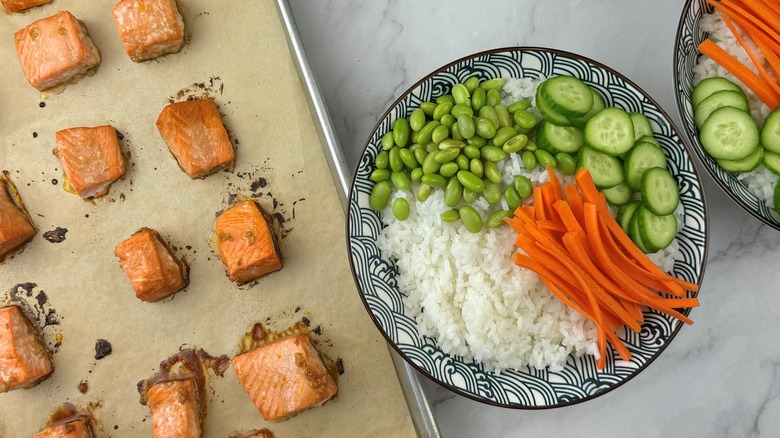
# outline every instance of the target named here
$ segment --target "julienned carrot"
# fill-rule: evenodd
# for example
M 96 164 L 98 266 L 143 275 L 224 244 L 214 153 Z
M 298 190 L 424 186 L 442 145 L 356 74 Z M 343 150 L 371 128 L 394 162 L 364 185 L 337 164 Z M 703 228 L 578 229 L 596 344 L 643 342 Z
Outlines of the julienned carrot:
M 724 16 L 723 19 L 725 23 L 741 46 L 742 46 L 766 82 L 776 93 L 780 94 L 780 83 L 765 69 L 761 60 L 754 54 L 752 49 L 746 42 L 728 17 Z
M 780 81 L 780 48 L 773 50 L 768 42 L 760 36 L 753 36 L 758 32 L 751 33 L 750 31 L 746 31 L 746 33 L 751 40 L 755 43 L 761 53 L 764 57 L 774 73 L 776 78 Z
M 771 27 L 774 25 L 774 29 L 780 29 L 780 11 L 774 11 L 766 4 L 759 0 L 746 1 L 728 0 L 721 0 L 727 4 L 735 4 L 740 6 L 752 15 L 756 17 Z
M 780 15 L 780 2 L 776 2 L 773 0 L 757 0 L 765 6 L 770 10 L 771 10 L 779 15 Z
M 567 185 L 564 190 L 569 205 L 572 212 L 575 217 L 580 223 L 584 223 L 584 219 L 582 199 L 578 189 L 576 185 Z
M 743 8 L 732 3 L 713 0 L 707 0 L 707 2 L 720 12 L 738 23 L 748 22 L 759 28 L 776 41 L 780 41 L 780 34 L 769 26 L 769 25 L 748 12 Z
M 703 54 L 711 58 L 735 76 L 750 89 L 771 109 L 776 108 L 780 102 L 780 97 L 774 91 L 765 81 L 742 64 L 727 52 L 708 39 L 704 41 L 698 46 L 698 50 Z

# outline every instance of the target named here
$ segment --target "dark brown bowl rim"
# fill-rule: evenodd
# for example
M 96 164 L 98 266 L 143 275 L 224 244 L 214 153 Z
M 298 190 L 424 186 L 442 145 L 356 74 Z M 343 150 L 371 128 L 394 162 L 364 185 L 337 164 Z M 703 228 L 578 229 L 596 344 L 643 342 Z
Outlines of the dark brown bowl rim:
M 369 316 L 387 342 L 405 362 L 431 381 L 456 394 L 481 403 L 497 407 L 520 410 L 545 410 L 571 406 L 597 398 L 611 392 L 637 376 L 656 360 L 671 343 L 682 327 L 682 323 L 672 332 L 667 341 L 650 359 L 629 376 L 604 390 L 579 399 L 551 405 L 531 406 L 507 404 L 481 398 L 439 380 L 411 360 L 390 338 L 374 315 L 361 287 L 351 254 L 349 225 L 352 217 L 351 208 L 348 208 L 347 218 L 345 222 L 346 236 L 346 246 L 350 267 L 356 287 Z M 523 46 L 505 47 L 482 51 L 462 57 L 435 70 L 418 81 L 400 95 L 379 118 L 377 123 L 371 131 L 361 153 L 361 157 L 365 155 L 371 139 L 383 121 L 390 113 L 407 95 L 424 82 L 429 80 L 435 75 L 457 64 L 486 55 L 507 52 L 540 51 L 564 56 L 588 62 L 617 76 L 636 89 L 656 107 L 670 125 L 672 132 L 682 139 L 670 117 L 657 102 L 648 95 L 643 89 L 615 70 L 601 63 L 584 56 L 561 50 L 541 47 Z M 697 283 L 701 287 L 707 263 L 709 234 L 709 225 L 706 200 L 700 175 L 694 164 L 693 170 L 700 187 L 705 226 L 704 235 L 704 250 L 701 269 Z M 357 178 L 357 168 L 352 177 L 347 202 L 351 202 Z M 690 156 L 689 146 L 682 140 L 681 145 Z M 690 314 L 691 308 L 682 311 L 686 316 Z

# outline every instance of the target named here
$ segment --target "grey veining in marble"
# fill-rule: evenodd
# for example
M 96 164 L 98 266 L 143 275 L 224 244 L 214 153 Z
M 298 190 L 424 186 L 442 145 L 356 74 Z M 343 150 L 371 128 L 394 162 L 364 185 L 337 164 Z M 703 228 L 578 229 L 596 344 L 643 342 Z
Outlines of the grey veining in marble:
M 561 409 L 541 411 L 514 411 L 487 406 L 452 394 L 432 383 L 426 384 L 440 428 L 445 437 L 516 436 L 626 437 L 780 437 L 780 233 L 763 225 L 735 205 L 702 171 L 709 209 L 710 238 L 708 264 L 700 298 L 702 306 L 691 313 L 696 324 L 684 328 L 667 350 L 646 371 L 613 392 L 585 403 Z M 599 61 L 626 75 L 652 96 L 680 127 L 674 103 L 672 61 L 675 33 L 683 2 L 678 0 L 619 0 L 411 1 L 291 0 L 298 27 L 326 100 L 348 162 L 353 169 L 371 129 L 393 100 L 420 78 L 444 64 L 478 51 L 507 46 L 544 46 L 575 52 Z

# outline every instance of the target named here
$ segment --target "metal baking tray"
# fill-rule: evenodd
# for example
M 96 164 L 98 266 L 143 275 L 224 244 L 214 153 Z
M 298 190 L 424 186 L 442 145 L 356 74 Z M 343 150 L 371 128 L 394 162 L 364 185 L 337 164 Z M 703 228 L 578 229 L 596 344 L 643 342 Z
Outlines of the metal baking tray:
M 288 44 L 314 120 L 342 206 L 346 212 L 348 205 L 347 194 L 349 190 L 351 172 L 348 168 L 326 105 L 300 39 L 291 9 L 287 0 L 276 0 L 277 9 L 287 38 Z M 390 347 L 391 353 L 401 386 L 418 436 L 430 438 L 437 438 L 441 436 L 426 395 L 422 387 L 420 375 Z

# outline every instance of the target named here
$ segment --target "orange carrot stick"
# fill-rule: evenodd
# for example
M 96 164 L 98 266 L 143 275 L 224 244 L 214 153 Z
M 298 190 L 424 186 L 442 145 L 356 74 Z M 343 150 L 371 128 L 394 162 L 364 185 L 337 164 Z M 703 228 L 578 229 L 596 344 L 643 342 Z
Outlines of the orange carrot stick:
M 577 220 L 580 224 L 584 224 L 584 217 L 582 203 L 582 199 L 578 189 L 576 185 L 567 185 L 565 188 L 566 199 L 570 207 L 573 214 Z
M 780 2 L 778 2 L 774 0 L 757 0 L 765 6 L 770 10 L 780 15 Z
M 544 209 L 544 199 L 541 187 L 537 186 L 533 188 L 533 203 L 535 210 L 535 217 L 538 219 L 547 219 Z
M 766 82 L 776 93 L 780 94 L 780 85 L 764 67 L 762 62 L 753 52 L 751 48 L 742 37 L 739 31 L 734 26 L 730 19 L 724 15 L 723 19 L 725 23 L 740 44 L 744 49 Z
M 749 14 L 757 19 L 761 21 L 774 30 L 780 30 L 780 13 L 773 10 L 761 1 L 757 0 L 748 1 L 726 0 L 721 0 L 725 4 L 730 4 L 738 6 L 745 10 L 745 13 Z
M 746 33 L 751 40 L 755 43 L 771 68 L 774 74 L 776 79 L 780 80 L 780 51 L 774 51 L 770 48 L 770 44 L 765 39 L 755 35 L 759 34 L 759 32 L 752 32 L 747 31 Z
M 738 23 L 745 22 L 751 23 L 763 31 L 775 41 L 780 41 L 780 33 L 776 32 L 768 25 L 759 19 L 755 17 L 741 7 L 727 2 L 712 0 L 707 0 L 707 2 L 724 15 L 726 15 Z

